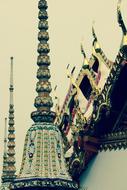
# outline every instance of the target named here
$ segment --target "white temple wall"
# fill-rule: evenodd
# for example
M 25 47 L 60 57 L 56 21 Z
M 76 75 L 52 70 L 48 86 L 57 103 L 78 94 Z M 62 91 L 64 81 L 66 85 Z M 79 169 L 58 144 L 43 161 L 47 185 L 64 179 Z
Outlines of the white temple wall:
M 115 150 L 117 151 L 112 150 L 112 151 L 101 152 L 93 159 L 85 172 L 84 171 L 80 178 L 80 190 L 127 190 L 127 150 Z

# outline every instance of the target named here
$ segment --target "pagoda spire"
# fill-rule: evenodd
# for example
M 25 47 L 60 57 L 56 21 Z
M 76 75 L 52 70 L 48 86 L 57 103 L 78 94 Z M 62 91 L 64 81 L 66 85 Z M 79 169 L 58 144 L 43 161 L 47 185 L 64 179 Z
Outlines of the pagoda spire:
M 9 89 L 10 93 L 10 97 L 9 114 L 9 121 L 8 125 L 9 123 L 8 132 L 8 141 L 7 148 L 8 146 L 7 156 L 8 154 L 7 161 L 7 165 L 8 163 L 7 169 L 7 173 L 8 177 L 7 182 L 11 182 L 15 179 L 16 175 L 15 176 L 16 171 L 15 164 L 15 136 L 14 119 L 14 111 L 13 96 L 13 92 L 14 88 L 13 83 L 13 57 L 10 58 L 11 60 L 10 77 L 10 85 Z
M 35 99 L 35 101 L 34 106 L 35 106 L 37 110 L 33 112 L 32 111 L 31 118 L 32 118 L 34 122 L 53 122 L 55 118 L 55 113 L 51 111 L 51 107 L 53 106 L 52 97 L 51 99 L 50 92 L 52 91 L 51 84 L 49 81 L 50 77 L 50 71 L 48 67 L 49 67 L 50 63 L 50 58 L 48 54 L 49 54 L 50 50 L 48 42 L 49 38 L 48 29 L 48 19 L 47 8 L 48 8 L 46 0 L 40 0 L 38 4 L 39 13 L 38 15 L 39 23 L 38 27 L 39 31 L 38 36 L 38 42 L 39 40 L 38 49 L 37 49 L 39 56 L 38 54 L 37 64 L 39 67 L 37 73 L 37 77 L 38 81 L 36 85 L 36 90 L 38 94 L 38 95 Z
M 8 174 L 7 176 L 7 118 L 5 118 L 5 123 L 4 136 L 4 148 L 3 161 L 3 171 L 1 179 L 2 179 L 2 183 L 6 182 Z
M 48 23 L 47 18 L 48 20 L 47 8 L 48 8 L 46 0 L 39 0 L 38 6 L 39 10 L 39 14 L 38 16 L 39 20 L 39 24 L 38 29 L 39 27 L 38 41 L 39 39 L 38 51 L 39 55 L 38 56 L 37 64 L 39 67 L 37 72 L 37 76 L 38 80 L 36 88 L 38 95 L 35 99 L 35 103 L 34 104 L 37 109 L 36 111 L 32 112 L 31 116 L 34 122 L 27 132 L 25 140 L 24 149 L 21 167 L 20 172 L 17 179 L 13 182 L 13 189 L 25 190 L 30 189 L 49 189 L 54 190 L 58 189 L 67 190 L 78 190 L 78 184 L 73 181 L 67 170 L 64 156 L 63 145 L 62 137 L 58 126 L 54 122 L 57 113 L 52 112 L 51 108 L 53 105 L 52 99 L 50 95 L 51 90 L 51 85 L 49 81 L 50 77 L 50 73 L 49 69 L 50 61 L 48 53 L 50 52 L 48 42 L 49 38 L 48 31 Z

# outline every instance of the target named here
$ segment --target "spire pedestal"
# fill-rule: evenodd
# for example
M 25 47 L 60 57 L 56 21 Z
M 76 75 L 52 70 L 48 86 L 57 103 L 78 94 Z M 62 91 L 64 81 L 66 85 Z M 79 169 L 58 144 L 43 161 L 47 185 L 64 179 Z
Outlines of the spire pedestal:
M 35 124 L 28 130 L 25 141 L 23 158 L 20 173 L 18 179 L 17 178 L 13 184 L 13 188 L 11 189 L 44 189 L 48 190 L 52 189 L 57 190 L 71 190 L 78 189 L 78 185 L 74 182 L 72 180 L 68 173 L 65 162 L 63 148 L 62 139 L 61 134 L 57 126 L 51 123 L 37 123 L 39 124 Z

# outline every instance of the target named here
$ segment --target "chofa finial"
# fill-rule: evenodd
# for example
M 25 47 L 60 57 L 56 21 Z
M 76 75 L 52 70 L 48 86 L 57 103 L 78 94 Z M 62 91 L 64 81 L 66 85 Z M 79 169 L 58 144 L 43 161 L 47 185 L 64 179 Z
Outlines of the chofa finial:
M 126 35 L 127 34 L 127 30 L 122 17 L 121 10 L 121 4 L 122 0 L 118 0 L 117 9 L 117 17 L 119 25 L 120 26 L 122 30 L 124 35 Z

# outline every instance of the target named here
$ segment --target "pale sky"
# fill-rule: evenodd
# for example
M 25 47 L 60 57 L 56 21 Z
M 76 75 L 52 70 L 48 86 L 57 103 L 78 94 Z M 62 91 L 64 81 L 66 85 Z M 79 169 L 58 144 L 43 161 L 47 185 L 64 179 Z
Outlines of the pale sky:
M 0 163 L 2 163 L 3 149 L 4 125 L 4 118 L 8 116 L 9 92 L 8 93 L 9 81 L 10 57 L 14 55 L 14 85 L 15 89 L 14 93 L 15 115 L 16 141 L 16 156 L 17 170 L 19 170 L 21 161 L 24 141 L 26 132 L 33 122 L 30 117 L 30 113 L 35 109 L 33 105 L 34 99 L 36 95 L 35 91 L 37 66 L 36 65 L 37 55 L 36 51 L 38 42 L 37 39 L 38 28 L 37 30 L 38 21 L 37 17 L 38 11 L 37 5 L 39 1 L 35 0 L 21 0 L 23 1 L 15 0 L 0 0 L 0 114 Z M 91 34 L 92 21 L 95 20 L 95 30 L 102 48 L 109 59 L 114 61 L 120 45 L 122 37 L 121 29 L 119 27 L 117 23 L 116 6 L 117 8 L 117 0 L 48 0 L 49 7 L 48 11 L 49 17 L 49 25 L 50 45 L 51 53 L 50 51 L 51 63 L 51 72 L 52 76 L 51 80 L 53 89 L 56 84 L 58 85 L 57 93 L 62 103 L 67 91 L 69 85 L 69 81 L 66 76 L 66 68 L 67 64 L 71 64 L 71 69 L 75 64 L 76 68 L 75 77 L 81 67 L 83 58 L 80 52 L 80 43 L 82 42 L 89 58 L 91 54 L 92 35 Z M 122 11 L 125 22 L 127 21 L 127 5 L 125 0 L 123 0 L 122 7 Z M 1 170 L 1 164 L 0 166 L 0 172 Z

